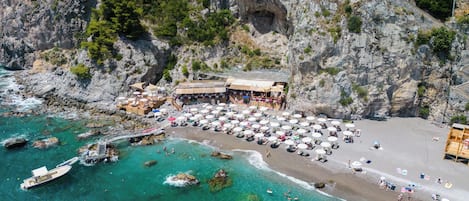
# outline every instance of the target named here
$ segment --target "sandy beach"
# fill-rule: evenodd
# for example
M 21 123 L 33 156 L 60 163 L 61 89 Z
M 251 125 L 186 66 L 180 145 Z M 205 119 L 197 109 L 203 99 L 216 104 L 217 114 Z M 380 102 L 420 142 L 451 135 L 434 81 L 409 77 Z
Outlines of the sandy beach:
M 385 121 L 362 120 L 354 122 L 357 127 L 362 130 L 361 137 L 355 137 L 355 143 L 345 143 L 339 139 L 340 148 L 332 150 L 333 154 L 328 156 L 328 161 L 324 163 L 312 160 L 314 154 L 308 157 L 303 157 L 296 154 L 287 152 L 284 144 L 275 150 L 266 145 L 259 145 L 255 142 L 248 142 L 244 139 L 237 138 L 233 135 L 227 135 L 222 132 L 204 131 L 199 127 L 179 127 L 167 129 L 167 133 L 170 137 L 190 139 L 205 143 L 220 148 L 220 150 L 231 151 L 236 149 L 257 151 L 263 155 L 263 160 L 274 170 L 309 183 L 324 182 L 329 184 L 320 191 L 348 200 L 364 201 L 387 200 L 397 200 L 402 188 L 410 185 L 415 189 L 415 193 L 404 193 L 405 201 L 410 194 L 412 200 L 432 200 L 431 195 L 435 193 L 452 201 L 460 200 L 469 195 L 467 188 L 469 184 L 463 175 L 469 175 L 469 169 L 466 165 L 448 160 L 443 160 L 444 146 L 449 128 L 437 126 L 428 121 L 417 118 L 392 118 Z M 387 191 L 379 188 L 378 179 L 383 176 L 390 182 L 396 185 L 396 189 Z M 347 166 L 349 161 L 363 161 L 363 171 L 355 173 Z M 380 141 L 381 149 L 371 149 L 374 141 Z M 444 183 L 452 183 L 452 188 L 445 188 Z M 420 178 L 421 172 L 425 174 L 424 180 Z M 442 184 L 436 182 L 437 178 L 441 178 Z M 436 142 L 434 138 L 440 138 Z M 270 156 L 266 157 L 268 151 Z M 404 176 L 403 171 L 407 172 Z

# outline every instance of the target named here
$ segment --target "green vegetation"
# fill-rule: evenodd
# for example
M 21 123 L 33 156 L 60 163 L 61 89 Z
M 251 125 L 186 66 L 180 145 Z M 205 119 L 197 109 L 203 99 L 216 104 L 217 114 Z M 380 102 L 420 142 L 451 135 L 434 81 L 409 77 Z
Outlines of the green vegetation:
M 445 20 L 447 18 L 451 16 L 452 2 L 451 0 L 415 0 L 416 5 L 422 9 L 427 11 L 433 16 L 441 20 Z
M 422 45 L 427 44 L 430 42 L 431 36 L 431 32 L 427 31 L 425 31 L 419 30 L 418 35 L 417 33 L 416 45 L 418 46 Z
M 428 117 L 430 113 L 430 107 L 427 105 L 423 106 L 419 108 L 419 113 L 420 117 L 425 118 L 425 119 L 428 118 Z
M 343 106 L 347 106 L 353 103 L 353 100 L 342 88 L 341 93 L 341 100 L 340 98 L 339 103 Z
M 319 72 L 320 74 L 325 73 L 329 73 L 327 74 L 332 75 L 334 76 L 338 74 L 341 70 L 338 68 L 333 67 L 329 67 L 324 69 L 319 70 Z
M 459 24 L 460 25 L 469 24 L 469 15 L 465 15 L 457 17 L 456 21 L 458 25 Z
M 321 5 L 321 10 L 322 16 L 327 17 L 329 17 L 331 15 L 330 11 L 326 8 L 322 6 Z
M 455 115 L 457 116 L 452 116 L 450 120 L 450 124 L 457 123 L 463 124 L 467 124 L 467 117 L 464 115 Z
M 242 24 L 241 27 L 244 31 L 249 32 L 250 32 L 250 29 L 248 25 L 244 24 Z
M 46 61 L 54 65 L 59 66 L 63 65 L 67 63 L 67 59 L 66 57 L 61 51 L 58 47 L 54 47 L 54 48 L 41 54 L 41 57 Z
M 347 26 L 350 32 L 355 33 L 360 33 L 361 31 L 362 22 L 361 17 L 355 15 L 351 15 L 348 19 Z
M 224 69 L 229 68 L 229 66 L 225 59 L 222 59 L 220 62 L 220 67 Z
M 201 61 L 197 60 L 192 62 L 192 70 L 193 72 L 198 71 L 209 71 L 210 69 L 210 67 L 205 63 Z
M 170 74 L 170 71 L 165 69 L 163 72 L 163 79 L 167 81 L 168 82 L 172 82 L 172 78 Z
M 337 43 L 338 40 L 341 36 L 341 31 L 342 31 L 340 27 L 341 26 L 335 26 L 337 27 L 329 28 L 329 31 L 331 35 L 333 38 L 334 43 Z
M 310 45 L 307 45 L 309 46 L 304 49 L 304 53 L 307 54 L 311 53 L 312 50 Z
M 258 48 L 257 48 L 253 50 L 252 50 L 246 45 L 242 45 L 244 46 L 240 46 L 240 49 L 241 53 L 242 53 L 249 56 L 250 57 L 256 56 L 260 56 L 261 54 L 261 50 Z
M 419 31 L 417 38 L 415 42 L 416 47 L 426 44 L 430 45 L 431 48 L 433 53 L 438 55 L 437 56 L 441 59 L 440 60 L 444 61 L 449 58 L 451 47 L 452 42 L 454 41 L 456 36 L 456 32 L 448 29 L 447 28 L 442 26 L 442 27 L 432 29 L 431 31 Z
M 421 84 L 423 85 L 419 85 L 418 88 L 417 93 L 419 97 L 423 97 L 425 95 L 426 89 L 425 85 Z
M 189 72 L 187 66 L 188 65 L 184 65 L 182 68 L 182 74 L 187 78 L 189 76 Z
M 356 84 L 352 84 L 352 89 L 356 94 L 357 92 L 358 97 L 362 98 L 366 101 L 368 98 L 368 91 L 367 89 Z
M 323 79 L 322 78 L 319 82 L 319 86 L 322 87 L 326 86 L 325 85 L 325 80 Z
M 469 111 L 469 103 L 468 101 L 465 105 L 465 111 Z
M 163 71 L 163 79 L 167 81 L 168 82 L 172 82 L 172 78 L 170 73 L 171 69 L 172 71 L 176 65 L 178 61 L 178 58 L 173 54 L 172 54 L 167 58 L 167 62 L 165 67 Z
M 76 75 L 79 79 L 90 79 L 92 76 L 90 72 L 90 68 L 81 63 L 79 63 L 79 64 L 75 66 L 70 68 L 70 72 L 71 72 Z
M 187 37 L 193 41 L 202 42 L 205 44 L 213 44 L 217 38 L 220 41 L 225 41 L 229 39 L 228 30 L 225 28 L 229 26 L 236 21 L 229 10 L 223 10 L 221 11 L 207 14 L 206 19 L 200 18 L 199 17 L 199 21 L 193 21 L 186 18 L 183 23 L 185 28 L 187 31 Z
M 97 62 L 98 65 L 102 65 L 104 61 L 108 59 L 113 57 L 115 51 L 113 45 L 117 38 L 115 30 L 112 29 L 112 24 L 104 20 L 100 20 L 95 17 L 94 16 L 88 25 L 85 35 L 93 37 L 91 41 L 85 41 L 81 43 L 81 47 L 87 49 L 89 57 Z

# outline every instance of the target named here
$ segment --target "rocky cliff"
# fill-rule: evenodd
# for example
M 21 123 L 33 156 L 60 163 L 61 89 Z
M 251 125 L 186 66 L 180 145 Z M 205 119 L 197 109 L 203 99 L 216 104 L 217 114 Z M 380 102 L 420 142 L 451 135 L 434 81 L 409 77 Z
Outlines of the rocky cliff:
M 10 0 L 0 2 L 1 40 L 0 63 L 12 69 L 33 69 L 24 73 L 31 90 L 42 96 L 49 94 L 110 109 L 115 97 L 128 91 L 129 83 L 140 81 L 165 83 L 160 80 L 169 53 L 173 53 L 179 58 L 175 69 L 171 71 L 173 81 L 186 79 L 181 72 L 182 66 L 190 66 L 194 60 L 201 60 L 213 69 L 219 70 L 223 62 L 236 70 L 268 65 L 269 70 L 288 69 L 291 73 L 289 96 L 289 109 L 326 114 L 333 117 L 349 117 L 355 114 L 365 116 L 385 115 L 402 116 L 426 116 L 424 112 L 428 111 L 428 117 L 438 121 L 447 121 L 449 116 L 464 113 L 469 91 L 467 67 L 468 63 L 465 37 L 457 35 L 451 49 L 454 61 L 441 62 L 431 51 L 428 45 L 415 46 L 415 37 L 419 31 L 441 26 L 453 26 L 443 24 L 405 0 L 324 0 L 302 1 L 270 0 L 226 0 L 212 1 L 212 8 L 229 8 L 239 20 L 239 26 L 233 26 L 229 43 L 209 47 L 195 44 L 172 48 L 154 36 L 132 42 L 122 38 L 114 45 L 123 59 L 108 61 L 104 66 L 92 68 L 93 79 L 85 82 L 79 80 L 69 71 L 69 67 L 81 63 L 91 66 L 96 66 L 79 46 L 80 37 L 89 21 L 90 11 L 98 3 L 86 0 L 76 1 L 22 1 Z M 348 24 L 350 15 L 357 16 L 362 22 L 358 31 L 349 31 Z M 261 50 L 260 56 L 248 57 L 239 47 Z M 192 79 L 198 75 L 192 73 L 187 79 Z M 63 58 L 63 62 L 52 59 Z

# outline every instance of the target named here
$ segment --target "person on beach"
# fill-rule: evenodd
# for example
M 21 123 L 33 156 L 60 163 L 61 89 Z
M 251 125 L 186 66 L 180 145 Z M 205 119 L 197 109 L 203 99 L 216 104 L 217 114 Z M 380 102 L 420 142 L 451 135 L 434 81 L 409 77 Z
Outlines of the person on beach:
M 271 156 L 271 152 L 267 150 L 266 155 L 267 159 L 268 158 Z
M 398 196 L 397 201 L 402 201 L 403 199 L 403 195 L 401 192 Z

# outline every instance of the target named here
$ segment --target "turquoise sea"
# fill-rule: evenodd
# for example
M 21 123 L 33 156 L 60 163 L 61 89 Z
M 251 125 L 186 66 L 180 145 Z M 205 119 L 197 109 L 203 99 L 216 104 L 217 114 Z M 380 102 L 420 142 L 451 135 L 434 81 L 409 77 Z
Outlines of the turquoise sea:
M 198 200 L 215 201 L 229 201 L 262 200 L 266 201 L 289 200 L 282 194 L 290 189 L 292 197 L 297 197 L 301 200 L 318 201 L 340 199 L 320 194 L 304 183 L 295 181 L 268 169 L 260 159 L 260 154 L 245 152 L 228 152 L 234 154 L 234 159 L 227 161 L 210 157 L 211 147 L 183 140 L 169 139 L 162 143 L 154 146 L 136 147 L 128 146 L 127 142 L 121 142 L 117 145 L 121 153 L 119 161 L 114 163 L 104 163 L 89 167 L 76 163 L 68 174 L 61 178 L 44 185 L 27 191 L 21 190 L 19 186 L 23 179 L 31 176 L 31 170 L 45 165 L 50 168 L 76 155 L 77 149 L 93 140 L 83 141 L 76 140 L 76 135 L 88 131 L 85 127 L 86 120 L 68 120 L 56 115 L 42 115 L 23 117 L 6 117 L 0 116 L 0 141 L 15 136 L 24 136 L 30 141 L 26 147 L 13 150 L 0 149 L 0 158 L 2 162 L 0 168 L 0 190 L 1 200 L 86 200 L 169 200 L 192 201 Z M 35 104 L 40 104 L 39 100 L 23 100 L 17 97 L 7 99 L 0 99 L 0 114 L 12 110 L 22 110 L 34 108 Z M 233 180 L 233 185 L 218 192 L 210 192 L 207 181 L 221 168 L 225 169 Z M 198 185 L 180 188 L 164 183 L 169 176 L 180 172 L 187 172 L 195 176 L 202 182 Z M 43 150 L 39 150 L 32 147 L 32 141 L 52 136 L 59 138 L 62 143 L 58 146 Z M 12 83 L 12 78 L 5 77 L 6 71 L 0 68 L 0 93 L 12 93 L 5 89 L 19 87 Z M 163 146 L 175 149 L 175 153 L 168 156 L 156 150 L 162 150 Z M 149 160 L 158 160 L 157 164 L 151 167 L 145 167 L 143 163 Z M 273 195 L 266 193 L 267 188 L 272 189 Z

